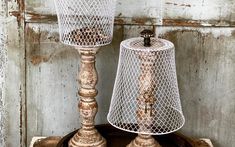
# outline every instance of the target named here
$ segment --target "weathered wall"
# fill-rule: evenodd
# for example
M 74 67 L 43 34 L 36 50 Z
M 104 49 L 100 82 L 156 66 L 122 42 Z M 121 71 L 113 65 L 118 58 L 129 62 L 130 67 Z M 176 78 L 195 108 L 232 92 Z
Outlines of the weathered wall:
M 24 110 L 26 105 L 24 104 L 25 98 L 25 75 L 24 71 L 25 67 L 25 60 L 24 53 L 25 55 L 24 46 L 24 29 L 23 31 L 24 26 L 23 19 L 21 20 L 13 16 L 11 12 L 22 12 L 22 7 L 19 6 L 23 5 L 18 2 L 20 1 L 8 0 L 1 0 L 0 3 L 0 39 L 1 39 L 0 43 L 1 54 L 6 48 L 8 60 L 7 69 L 5 75 L 6 75 L 4 93 L 3 97 L 0 98 L 0 131 L 0 147 L 9 147 L 25 146 L 25 114 Z M 1 45 L 2 41 L 5 45 Z M 0 60 L 1 64 L 2 64 L 2 59 Z
M 102 48 L 97 56 L 97 68 L 99 75 L 99 82 L 97 87 L 99 91 L 97 98 L 100 108 L 96 118 L 96 124 L 107 123 L 106 118 L 108 111 L 117 64 L 120 42 L 124 39 L 138 36 L 140 31 L 145 28 L 154 29 L 159 36 L 170 40 L 176 45 L 176 61 L 178 78 L 183 109 L 186 119 L 186 123 L 182 130 L 186 134 L 195 137 L 207 137 L 211 138 L 216 147 L 233 147 L 235 143 L 235 104 L 234 96 L 235 78 L 235 52 L 234 48 L 235 44 L 234 25 L 235 2 L 230 0 L 193 0 L 189 1 L 183 0 L 118 0 L 117 5 L 113 43 L 112 44 Z M 77 88 L 76 75 L 79 68 L 79 55 L 73 48 L 60 44 L 58 37 L 58 27 L 54 10 L 53 0 L 31 0 L 21 1 L 16 2 L 10 1 L 1 1 L 7 4 L 5 16 L 9 20 L 6 26 L 9 41 L 7 43 L 9 63 L 8 67 L 6 97 L 3 102 L 9 106 L 5 109 L 7 113 L 7 131 L 4 135 L 7 140 L 7 146 L 25 146 L 24 143 L 28 144 L 33 136 L 38 136 L 63 135 L 79 127 L 79 117 L 77 111 Z
M 235 28 L 186 28 L 163 28 L 164 38 L 167 38 L 176 44 L 176 61 L 180 91 L 183 108 L 186 119 L 186 123 L 182 131 L 187 134 L 196 137 L 207 137 L 211 138 L 215 146 L 222 147 L 233 147 L 235 138 L 235 99 L 234 101 L 235 93 L 235 81 L 234 77 L 235 73 L 235 57 L 234 59 L 235 52 L 234 48 L 235 42 Z

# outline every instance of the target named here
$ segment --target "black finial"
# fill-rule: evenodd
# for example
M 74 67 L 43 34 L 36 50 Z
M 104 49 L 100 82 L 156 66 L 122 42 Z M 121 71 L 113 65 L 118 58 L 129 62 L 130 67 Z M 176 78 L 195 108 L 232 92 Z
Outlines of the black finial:
M 154 37 L 154 35 L 153 31 L 149 30 L 145 29 L 147 30 L 143 30 L 141 33 L 141 37 L 145 38 L 144 39 L 144 46 L 146 47 L 150 47 L 151 46 L 151 42 L 150 38 L 153 37 Z

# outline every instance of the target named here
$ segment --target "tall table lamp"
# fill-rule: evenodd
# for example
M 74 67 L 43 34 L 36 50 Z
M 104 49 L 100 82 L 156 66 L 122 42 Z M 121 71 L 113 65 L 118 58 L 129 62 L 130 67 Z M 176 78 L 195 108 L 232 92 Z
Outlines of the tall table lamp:
M 59 25 L 60 41 L 67 45 L 74 46 L 78 51 L 81 57 L 80 70 L 78 77 L 78 81 L 80 85 L 79 92 L 78 92 L 80 97 L 79 108 L 81 124 L 81 128 L 74 136 L 69 142 L 69 147 L 106 147 L 106 141 L 97 131 L 94 126 L 95 122 L 94 121 L 95 116 L 98 110 L 97 101 L 96 103 L 95 97 L 98 93 L 95 87 L 97 83 L 98 78 L 97 72 L 95 66 L 95 57 L 100 47 L 111 43 L 113 35 L 114 12 L 115 10 L 115 0 L 54 0 L 56 5 L 58 21 Z
M 159 147 L 161 146 L 151 135 L 162 135 L 174 132 L 180 129 L 184 125 L 185 119 L 182 111 L 176 75 L 175 54 L 174 45 L 167 40 L 155 38 L 153 32 L 149 30 L 145 30 L 140 34 L 144 39 L 140 37 L 128 39 L 121 43 L 118 69 L 113 92 L 109 113 L 107 118 L 110 124 L 119 129 L 134 133 L 138 133 L 138 135 L 127 147 Z

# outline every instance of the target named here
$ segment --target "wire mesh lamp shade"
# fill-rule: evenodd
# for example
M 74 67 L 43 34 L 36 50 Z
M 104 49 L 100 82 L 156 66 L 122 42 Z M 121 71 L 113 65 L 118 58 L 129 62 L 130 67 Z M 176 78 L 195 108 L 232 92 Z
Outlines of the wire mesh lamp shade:
M 149 47 L 144 47 L 142 38 L 134 38 L 123 41 L 121 44 L 119 61 L 117 74 L 112 97 L 109 113 L 107 118 L 110 124 L 122 130 L 135 133 L 153 135 L 160 135 L 170 133 L 176 131 L 182 127 L 185 121 L 182 111 L 177 81 L 176 72 L 175 59 L 174 46 L 170 41 L 155 38 L 151 39 L 152 45 Z
M 113 35 L 114 11 L 115 13 L 115 0 L 54 0 L 56 5 L 59 27 L 60 34 L 60 38 L 61 42 L 68 45 L 86 48 L 103 46 L 111 43 Z
M 106 139 L 99 134 L 94 125 L 95 123 L 94 119 L 98 111 L 98 106 L 95 98 L 99 91 L 95 88 L 98 81 L 98 74 L 95 65 L 95 57 L 100 47 L 111 43 L 113 36 L 114 13 L 115 9 L 115 0 L 54 0 L 56 5 L 58 22 L 59 24 L 60 41 L 65 44 L 73 46 L 77 49 L 80 55 L 80 70 L 78 75 L 79 91 L 78 93 L 80 98 L 78 106 L 80 115 L 81 127 L 77 132 L 70 140 L 68 144 L 69 147 L 106 147 L 107 143 Z

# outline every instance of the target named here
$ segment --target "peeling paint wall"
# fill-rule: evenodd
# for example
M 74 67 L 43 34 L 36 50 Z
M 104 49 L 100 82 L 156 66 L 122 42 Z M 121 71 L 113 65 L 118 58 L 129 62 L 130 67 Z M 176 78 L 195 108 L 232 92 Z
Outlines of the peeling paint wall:
M 144 28 L 151 29 L 155 28 L 160 37 L 171 40 L 176 45 L 176 55 L 177 69 L 181 98 L 187 122 L 181 131 L 188 135 L 196 138 L 203 137 L 211 138 L 215 146 L 232 146 L 235 135 L 233 131 L 225 131 L 234 127 L 234 119 L 235 103 L 233 99 L 235 95 L 234 90 L 235 85 L 234 83 L 235 67 L 234 57 L 235 51 L 233 46 L 235 45 L 234 28 L 172 27 L 162 27 L 138 25 L 137 26 L 127 25 L 122 26 L 116 25 L 114 31 L 114 39 L 112 44 L 106 47 L 102 48 L 97 57 L 97 68 L 99 75 L 99 85 L 98 83 L 99 95 L 96 97 L 100 108 L 96 118 L 96 124 L 107 123 L 106 118 L 111 96 L 113 83 L 115 76 L 120 42 L 124 39 L 137 36 Z M 77 52 L 71 47 L 64 46 L 58 42 L 57 24 L 36 24 L 34 23 L 27 26 L 28 33 L 27 48 L 28 70 L 27 74 L 28 80 L 27 95 L 31 98 L 28 102 L 28 107 L 31 111 L 28 112 L 28 125 L 32 126 L 28 133 L 28 138 L 32 138 L 35 135 L 42 134 L 47 136 L 54 135 L 63 135 L 73 130 L 79 126 L 79 119 L 76 110 L 78 97 L 77 92 L 76 74 L 78 70 L 79 57 Z M 51 120 L 57 120 L 56 124 L 51 125 Z
M 154 20 L 156 25 L 182 25 L 191 24 L 203 26 L 234 26 L 235 22 L 235 2 L 231 0 L 186 0 L 144 0 L 146 1 L 140 0 L 117 0 L 116 7 L 117 7 L 116 14 L 117 17 L 126 18 L 139 18 L 137 17 L 146 18 L 150 18 Z M 55 16 L 55 10 L 53 0 L 42 0 L 40 1 L 26 0 L 26 10 L 28 13 L 26 21 L 33 21 L 30 19 L 35 19 L 34 15 L 41 15 L 44 17 L 51 17 Z
M 164 18 L 169 19 L 169 18 L 174 19 L 180 19 L 203 20 L 217 20 L 217 19 L 230 21 L 234 21 L 235 17 L 234 14 L 235 6 L 234 8 L 235 2 L 231 0 L 189 0 L 157 0 L 159 1 L 153 0 L 117 0 L 117 8 L 116 15 L 119 16 L 130 17 L 134 17 L 139 16 Z M 32 12 L 51 14 L 55 14 L 55 12 L 53 0 L 42 0 L 40 1 L 26 0 L 27 10 Z
M 1 0 L 0 3 L 0 49 L 1 49 L 0 53 L 1 70 L 4 65 L 3 63 L 4 59 L 9 64 L 5 64 L 6 68 L 5 69 L 5 77 L 0 77 L 5 79 L 4 89 L 3 87 L 2 91 L 3 97 L 0 98 L 0 147 L 24 147 L 25 145 L 25 129 L 24 125 L 25 123 L 24 106 L 25 106 L 24 102 L 25 98 L 24 91 L 25 77 L 24 71 L 25 67 L 24 65 L 25 61 L 24 54 L 24 39 L 23 30 L 24 26 L 22 22 L 19 18 L 22 18 L 22 16 L 16 17 L 12 16 L 10 12 L 22 12 L 22 8 L 21 6 L 23 1 L 7 0 Z M 7 50 L 7 59 L 2 58 L 6 52 Z
M 165 5 L 165 9 L 164 13 L 165 17 L 169 18 L 180 19 L 202 20 L 213 20 L 217 19 L 221 20 L 234 21 L 235 17 L 234 13 L 235 7 L 235 2 L 231 0 L 225 0 L 227 1 L 221 0 L 190 0 L 192 1 L 184 0 L 166 0 Z
M 117 8 L 115 22 L 113 43 L 102 48 L 97 56 L 97 68 L 99 75 L 99 82 L 97 86 L 99 93 L 97 100 L 100 108 L 96 118 L 96 124 L 107 123 L 106 116 L 108 112 L 117 65 L 119 52 L 119 44 L 124 39 L 138 36 L 141 31 L 146 28 L 154 30 L 159 37 L 168 39 L 174 43 L 176 47 L 176 61 L 180 92 L 184 113 L 186 117 L 186 123 L 181 131 L 187 135 L 194 137 L 202 137 L 211 138 L 216 147 L 232 147 L 235 143 L 235 120 L 235 94 L 234 90 L 235 82 L 235 52 L 234 48 L 235 44 L 235 2 L 231 0 L 143 0 L 117 0 Z M 77 86 L 76 77 L 79 66 L 79 56 L 76 50 L 70 47 L 64 45 L 59 42 L 57 19 L 55 14 L 53 0 L 23 0 L 11 1 L 1 0 L 0 5 L 0 24 L 0 33 L 3 28 L 6 33 L 1 33 L 7 39 L 4 45 L 8 51 L 8 65 L 6 81 L 5 99 L 0 98 L 0 110 L 5 109 L 0 112 L 0 121 L 6 121 L 0 125 L 6 129 L 5 133 L 1 134 L 4 140 L 0 144 L 11 147 L 25 147 L 30 141 L 33 136 L 41 136 L 64 135 L 76 129 L 80 126 L 77 110 L 77 101 L 79 98 L 77 94 L 78 84 Z M 6 114 L 3 120 L 3 116 L 4 110 Z
M 235 42 L 234 28 L 229 29 L 231 33 L 224 32 L 225 28 L 200 28 L 196 29 L 194 28 L 188 29 L 183 28 L 179 29 L 175 28 L 162 27 L 163 32 L 167 29 L 167 33 L 159 35 L 170 40 L 176 45 L 176 58 L 177 72 L 182 103 L 184 112 L 186 119 L 186 123 L 182 130 L 186 134 L 195 137 L 206 137 L 211 138 L 215 147 L 233 147 L 235 138 L 235 132 L 233 131 L 235 128 L 235 103 L 234 99 L 235 95 L 234 90 L 235 84 L 234 74 L 235 76 L 235 57 L 234 59 L 235 52 L 234 48 Z

